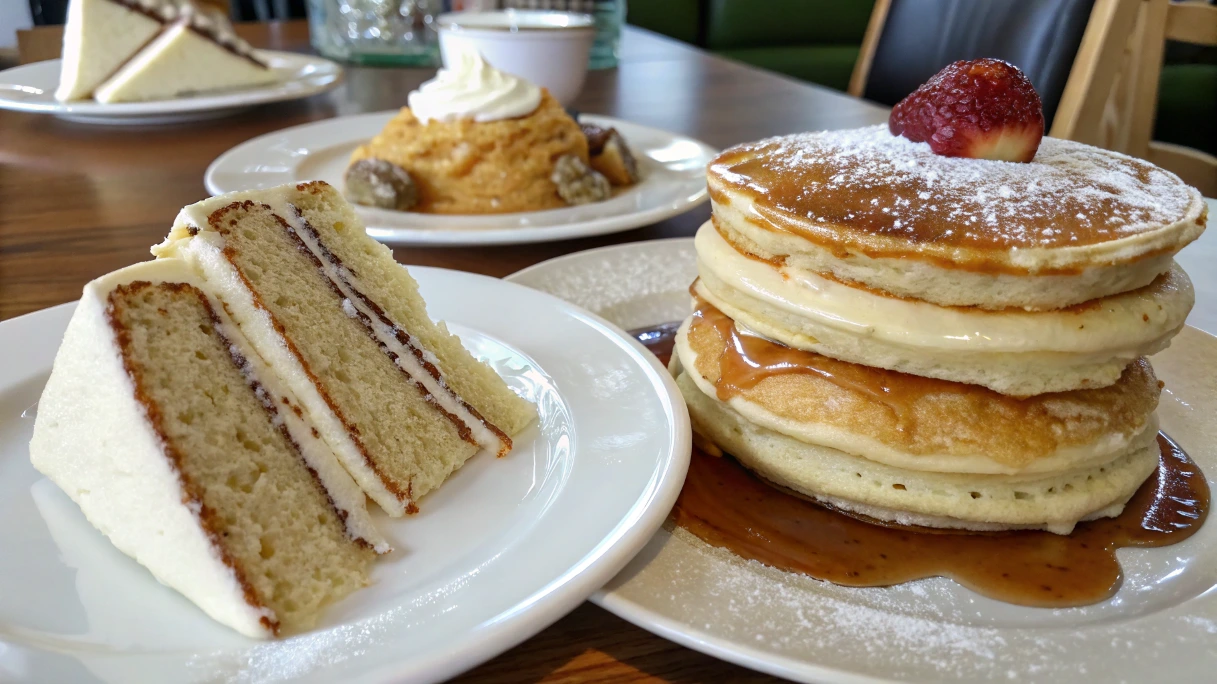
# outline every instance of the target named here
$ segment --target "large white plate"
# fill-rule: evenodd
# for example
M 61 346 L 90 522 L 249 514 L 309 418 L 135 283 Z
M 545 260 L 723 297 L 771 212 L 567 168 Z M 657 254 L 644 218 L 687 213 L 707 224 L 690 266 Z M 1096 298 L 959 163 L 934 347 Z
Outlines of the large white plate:
M 37 62 L 0 71 L 0 109 L 49 114 L 84 123 L 123 125 L 172 123 L 218 117 L 261 104 L 307 97 L 336 87 L 342 79 L 342 68 L 334 62 L 317 56 L 260 49 L 256 54 L 280 75 L 279 81 L 265 86 L 214 93 L 208 93 L 165 100 L 103 104 L 90 100 L 59 102 L 54 97 L 54 91 L 58 85 L 61 59 Z
M 1117 552 L 1127 577 L 1117 596 L 1107 602 L 1083 608 L 1057 610 L 1024 608 L 987 599 L 941 577 L 887 588 L 844 588 L 775 570 L 710 547 L 680 530 L 661 529 L 639 555 L 592 600 L 623 618 L 680 644 L 757 670 L 802 681 L 845 683 L 892 681 L 1212 681 L 1217 664 L 1217 519 L 1212 518 L 1195 536 L 1178 545 L 1156 549 L 1124 549 Z M 630 329 L 681 319 L 689 312 L 688 286 L 697 272 L 691 238 L 614 246 L 561 257 L 517 273 L 508 279 L 561 296 Z M 1152 363 L 1166 386 L 1159 409 L 1163 429 L 1177 439 L 1203 469 L 1212 488 L 1217 484 L 1217 339 L 1189 326 Z M 1212 310 L 1217 304 L 1212 298 L 1197 305 Z
M 565 614 L 615 574 L 644 545 L 666 516 L 685 477 L 690 447 L 687 410 L 663 368 L 640 346 L 601 319 L 548 295 L 491 278 L 441 269 L 413 268 L 432 315 L 450 322 L 469 348 L 492 363 L 511 385 L 539 403 L 540 421 L 505 459 L 479 458 L 469 463 L 436 493 L 422 500 L 420 514 L 395 521 L 375 514 L 396 550 L 375 567 L 373 585 L 330 607 L 318 629 L 279 641 L 255 643 L 217 624 L 108 543 L 85 519 L 70 499 L 30 467 L 27 446 L 33 421 L 27 412 L 37 401 L 74 303 L 0 323 L 0 577 L 0 682 L 102 682 L 114 683 L 212 681 L 402 682 L 438 680 L 462 671 L 518 643 Z
M 420 245 L 510 244 L 549 241 L 605 234 L 649 225 L 691 209 L 706 199 L 705 167 L 718 151 L 694 139 L 608 117 L 582 114 L 581 121 L 617 128 L 639 159 L 642 178 L 638 184 L 623 189 L 609 200 L 575 207 L 497 215 L 435 215 L 356 207 L 364 220 L 369 235 L 387 244 Z M 205 172 L 205 186 L 213 195 L 307 180 L 324 180 L 340 188 L 351 151 L 378 133 L 394 115 L 395 111 L 341 117 L 292 127 L 246 141 L 219 156 Z

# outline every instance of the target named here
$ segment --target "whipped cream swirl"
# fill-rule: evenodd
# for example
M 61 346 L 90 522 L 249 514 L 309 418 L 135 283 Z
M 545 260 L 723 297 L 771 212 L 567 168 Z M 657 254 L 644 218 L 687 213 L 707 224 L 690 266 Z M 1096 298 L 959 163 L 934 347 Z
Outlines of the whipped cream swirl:
M 416 118 L 425 123 L 435 120 L 447 122 L 469 117 L 478 123 L 525 116 L 537 109 L 542 97 L 541 88 L 520 78 L 496 69 L 486 62 L 478 52 L 461 50 L 457 55 L 455 63 L 439 70 L 435 77 L 408 95 L 408 105 Z

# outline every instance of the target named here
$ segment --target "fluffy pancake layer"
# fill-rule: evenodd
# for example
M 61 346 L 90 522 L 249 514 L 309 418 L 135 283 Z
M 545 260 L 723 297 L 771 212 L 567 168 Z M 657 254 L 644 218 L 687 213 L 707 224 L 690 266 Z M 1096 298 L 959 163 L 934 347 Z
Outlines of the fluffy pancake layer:
M 1110 462 L 1157 428 L 1152 417 L 1160 394 L 1159 384 L 1145 358 L 1133 362 L 1113 386 L 1016 399 L 978 386 L 919 377 L 835 360 L 812 352 L 793 349 L 749 332 L 706 301 L 697 301 L 695 312 L 679 330 L 674 351 L 690 381 L 704 394 L 724 404 L 747 421 L 797 440 L 864 456 L 886 466 L 914 471 L 1008 476 L 1016 479 L 1061 473 Z
M 1060 310 L 1035 312 L 1013 309 L 992 311 L 971 307 L 946 307 L 878 292 L 777 261 L 769 261 L 741 251 L 707 222 L 696 236 L 699 276 L 695 292 L 750 329 L 795 348 L 818 352 L 841 360 L 928 377 L 981 385 L 1005 394 L 1021 396 L 1111 385 L 1133 359 L 1164 349 L 1183 324 L 1195 298 L 1190 281 L 1177 264 L 1143 288 Z
M 755 254 L 887 292 L 940 304 L 992 308 L 1054 309 L 1142 287 L 1169 269 L 1172 255 L 1204 232 L 1207 209 L 1200 194 L 1172 174 L 1140 160 L 1073 142 L 1045 138 L 1033 163 L 982 162 L 934 155 L 928 145 L 889 135 L 885 125 L 867 128 L 773 138 L 728 149 L 709 165 L 708 176 L 715 219 L 727 234 Z
M 894 468 L 832 448 L 809 444 L 752 423 L 727 405 L 701 392 L 687 372 L 676 379 L 689 408 L 695 429 L 769 482 L 822 503 L 880 520 L 908 525 L 987 531 L 1015 529 L 1041 529 L 1067 535 L 1078 521 L 1119 515 L 1123 506 L 1158 465 L 1158 451 L 1152 429 L 1116 459 L 1105 464 L 1054 475 L 1015 481 L 1003 476 L 929 473 Z

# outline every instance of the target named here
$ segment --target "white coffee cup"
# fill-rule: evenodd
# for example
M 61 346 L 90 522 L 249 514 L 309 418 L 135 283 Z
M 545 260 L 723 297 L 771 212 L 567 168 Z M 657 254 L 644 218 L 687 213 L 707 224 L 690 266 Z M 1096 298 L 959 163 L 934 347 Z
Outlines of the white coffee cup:
M 569 106 L 581 91 L 587 72 L 590 49 L 595 37 L 594 19 L 588 14 L 526 10 L 506 10 L 487 12 L 460 12 L 443 14 L 436 18 L 441 55 L 445 66 L 450 65 L 458 51 L 470 49 L 477 51 L 494 67 L 546 88 L 564 106 Z

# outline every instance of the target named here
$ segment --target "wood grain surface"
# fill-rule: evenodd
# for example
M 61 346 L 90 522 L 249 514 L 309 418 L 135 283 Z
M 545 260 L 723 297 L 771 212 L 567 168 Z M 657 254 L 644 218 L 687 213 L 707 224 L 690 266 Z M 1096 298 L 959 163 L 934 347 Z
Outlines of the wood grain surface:
M 391 109 L 404 105 L 407 93 L 432 75 L 433 70 L 350 67 L 343 85 L 330 93 L 295 102 L 269 105 L 222 120 L 178 125 L 120 128 L 69 123 L 49 116 L 0 112 L 0 320 L 76 299 L 86 281 L 150 256 L 147 248 L 165 236 L 179 208 L 206 197 L 202 174 L 212 159 L 244 140 L 292 125 L 335 116 Z M 621 65 L 616 69 L 592 72 L 576 107 L 582 112 L 601 113 L 695 137 L 717 147 L 793 132 L 858 126 L 886 121 L 887 110 L 839 93 L 722 59 L 650 33 L 628 28 L 623 40 Z M 586 603 L 564 619 L 510 651 L 464 675 L 461 682 L 760 681 L 769 679 L 666 641 Z M 710 214 L 706 204 L 681 216 L 637 230 L 595 238 L 523 246 L 395 249 L 398 261 L 503 276 L 548 258 L 607 244 L 690 235 Z M 243 25 L 240 31 L 257 46 L 308 52 L 307 27 L 301 22 Z

